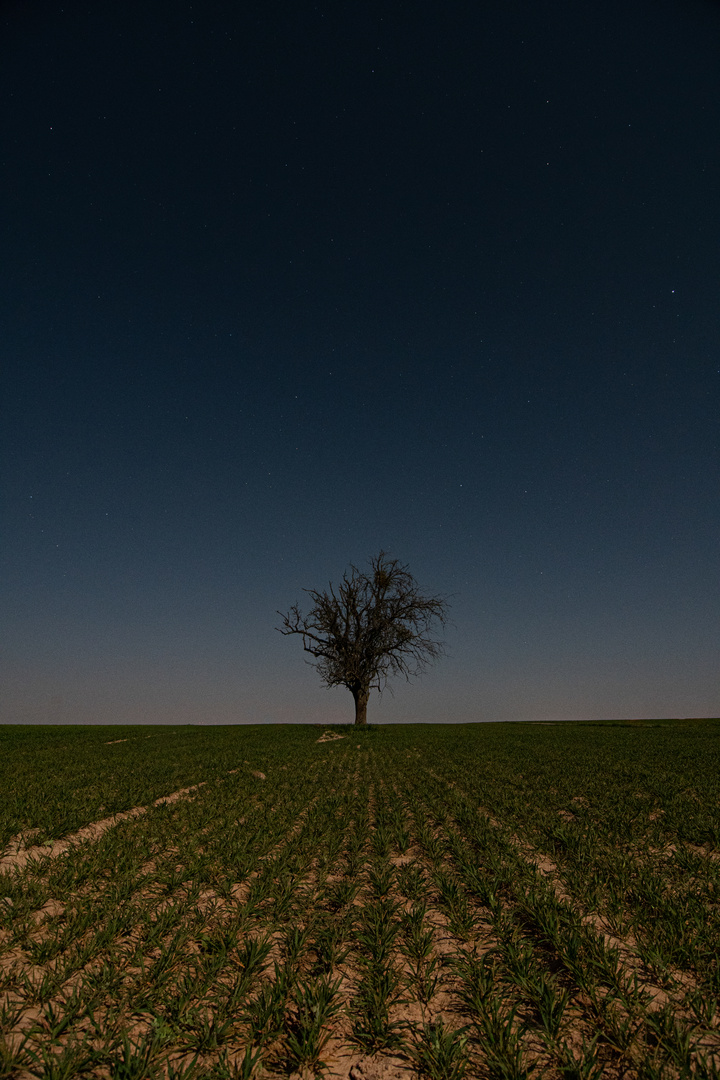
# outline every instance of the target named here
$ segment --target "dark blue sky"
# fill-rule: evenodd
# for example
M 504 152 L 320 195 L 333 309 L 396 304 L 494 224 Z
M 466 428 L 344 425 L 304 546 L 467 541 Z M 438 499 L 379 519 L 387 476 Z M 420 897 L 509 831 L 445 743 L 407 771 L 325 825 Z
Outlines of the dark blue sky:
M 702 0 L 515 0 L 500 4 L 405 2 L 130 3 L 4 5 L 0 17 L 0 221 L 0 348 L 2 352 L 2 722 L 227 722 L 351 720 L 353 700 L 345 690 L 324 691 L 296 641 L 276 634 L 277 612 L 383 548 L 406 563 L 427 590 L 454 594 L 447 658 L 420 681 L 371 702 L 369 720 L 422 721 L 717 715 L 720 704 L 718 433 L 720 295 L 720 7 Z

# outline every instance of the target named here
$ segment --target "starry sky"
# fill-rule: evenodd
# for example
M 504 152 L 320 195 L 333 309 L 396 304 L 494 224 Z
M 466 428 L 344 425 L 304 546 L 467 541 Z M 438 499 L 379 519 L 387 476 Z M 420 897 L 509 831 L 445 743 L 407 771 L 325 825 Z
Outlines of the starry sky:
M 370 701 L 369 720 L 386 723 L 718 715 L 720 708 L 718 432 L 720 302 L 720 5 L 705 0 L 509 0 L 499 3 L 418 0 L 199 2 L 12 3 L 0 8 L 0 420 L 2 723 L 170 723 L 351 722 L 350 693 L 323 688 L 296 640 L 276 633 L 277 613 L 383 549 L 407 564 L 424 590 L 453 596 L 446 657 L 422 678 Z

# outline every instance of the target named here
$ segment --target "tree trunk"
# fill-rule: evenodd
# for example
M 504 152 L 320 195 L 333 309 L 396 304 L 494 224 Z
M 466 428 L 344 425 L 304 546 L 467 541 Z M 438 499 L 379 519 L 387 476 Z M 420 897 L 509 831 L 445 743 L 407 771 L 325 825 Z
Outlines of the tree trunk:
M 363 726 L 367 724 L 367 705 L 369 697 L 369 689 L 364 687 L 359 688 L 351 688 L 351 692 L 355 703 L 355 726 Z

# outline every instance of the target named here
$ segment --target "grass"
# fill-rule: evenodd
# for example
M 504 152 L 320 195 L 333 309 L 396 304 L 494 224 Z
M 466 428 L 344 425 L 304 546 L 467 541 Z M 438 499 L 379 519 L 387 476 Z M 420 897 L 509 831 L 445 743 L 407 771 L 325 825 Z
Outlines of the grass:
M 389 1058 L 407 1077 L 460 1080 L 464 1077 L 718 1077 L 720 1044 L 720 721 L 616 724 L 417 726 L 335 731 L 350 738 L 317 744 L 323 730 L 311 727 L 166 728 L 0 728 L 0 851 L 40 848 L 28 862 L 0 864 L 0 1077 L 247 1077 L 342 1074 L 366 1055 Z M 133 807 L 144 810 L 56 853 L 40 846 Z M 194 790 L 172 802 L 154 805 L 156 799 L 188 787 Z

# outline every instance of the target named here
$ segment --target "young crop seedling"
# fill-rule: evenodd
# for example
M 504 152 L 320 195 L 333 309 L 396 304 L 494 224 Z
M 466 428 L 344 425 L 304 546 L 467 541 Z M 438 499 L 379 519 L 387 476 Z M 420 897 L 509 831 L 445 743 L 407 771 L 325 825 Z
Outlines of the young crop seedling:
M 549 1043 L 554 1047 L 557 1043 L 569 997 L 569 990 L 559 990 L 555 980 L 543 974 L 537 981 L 529 985 L 529 993 L 536 1007 L 540 1023 Z
M 309 946 L 315 954 L 315 961 L 313 968 L 314 974 L 329 974 L 344 962 L 349 952 L 349 947 L 346 943 L 350 933 L 351 920 L 337 920 L 328 924 L 318 927 Z
M 374 898 L 380 900 L 385 897 L 390 893 L 393 882 L 393 872 L 391 867 L 384 863 L 380 862 L 371 866 L 368 872 L 368 879 L 372 894 Z
M 604 1072 L 604 1067 L 599 1057 L 596 1045 L 597 1041 L 597 1035 L 588 1045 L 583 1038 L 582 1050 L 578 1058 L 567 1045 L 563 1045 L 560 1063 L 560 1070 L 563 1080 L 601 1080 Z
M 248 1025 L 250 1038 L 253 1044 L 261 1048 L 270 1045 L 280 1037 L 284 1028 L 286 1004 L 289 990 L 289 981 L 283 972 L 276 970 L 276 979 L 272 982 L 264 983 L 256 996 L 243 1012 L 240 1018 Z
M 464 1029 L 455 1031 L 448 1028 L 439 1020 L 430 1024 L 425 1024 L 416 1032 L 408 1050 L 408 1054 L 420 1077 L 430 1080 L 463 1080 L 468 1067 L 467 1036 Z
M 426 927 L 425 920 L 427 913 L 427 904 L 423 902 L 414 904 L 410 911 L 403 914 L 402 919 L 402 928 L 404 943 L 404 952 L 411 958 L 418 961 L 426 960 L 432 952 L 434 940 L 434 934 L 431 928 Z
M 337 912 L 351 904 L 357 895 L 360 887 L 358 883 L 351 878 L 343 878 L 327 887 L 325 893 L 326 901 L 332 912 Z
M 294 994 L 295 1007 L 291 1010 L 287 1023 L 285 1039 L 285 1056 L 287 1064 L 293 1069 L 310 1068 L 317 1072 L 326 1066 L 320 1057 L 330 1037 L 331 1033 L 327 1026 L 329 1022 L 339 1011 L 342 1005 L 338 992 L 340 981 L 332 982 L 325 977 L 312 983 L 296 987 Z
M 526 1080 L 534 1071 L 525 1064 L 521 1038 L 523 1026 L 517 1019 L 517 1006 L 507 1007 L 500 997 L 492 993 L 483 1002 L 482 1011 L 472 1016 L 472 1024 L 481 1043 L 489 1073 L 497 1080 Z
M 293 926 L 285 935 L 282 944 L 283 954 L 288 972 L 295 972 L 305 951 L 310 932 L 310 927 L 305 927 Z
M 401 1000 L 401 981 L 398 973 L 388 967 L 372 966 L 366 970 L 352 1002 L 352 1039 L 367 1052 L 373 1053 L 379 1050 L 395 1048 L 401 1045 L 402 1022 L 392 1020 L 390 1016 L 390 1007 Z
M 410 967 L 412 980 L 418 999 L 422 1005 L 427 1006 L 438 992 L 442 983 L 441 961 L 438 957 L 432 956 L 426 959 L 411 962 Z
M 422 870 L 419 865 L 412 863 L 400 867 L 397 874 L 397 879 L 398 889 L 401 895 L 406 898 L 413 901 L 421 901 L 426 895 L 426 885 Z

